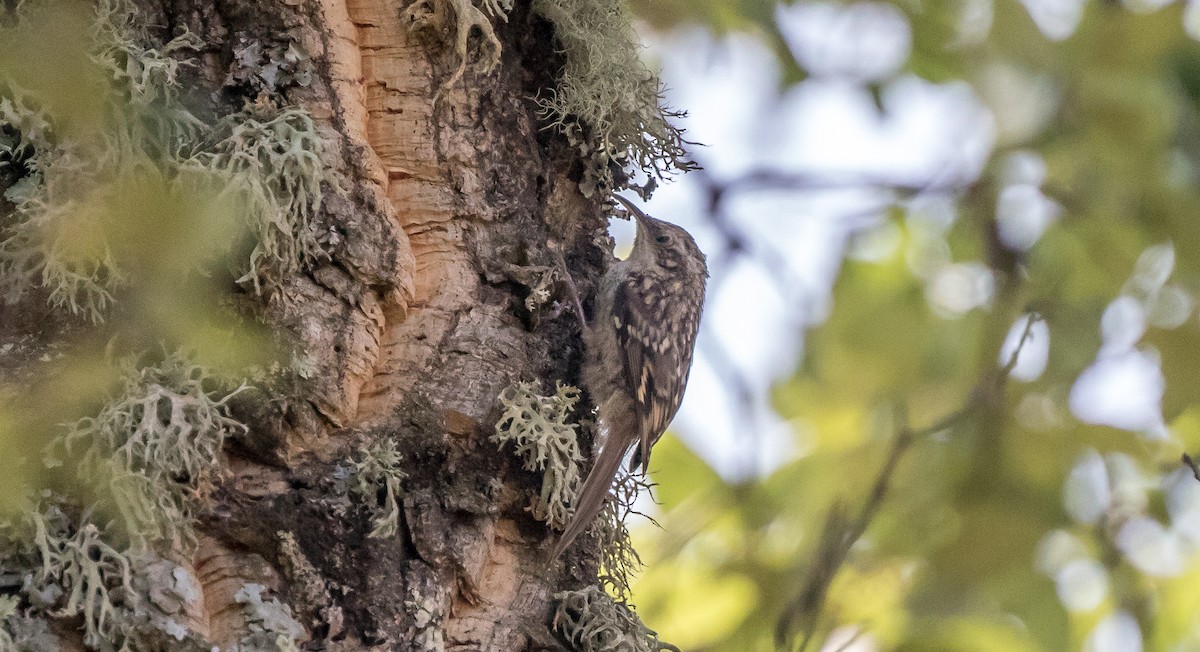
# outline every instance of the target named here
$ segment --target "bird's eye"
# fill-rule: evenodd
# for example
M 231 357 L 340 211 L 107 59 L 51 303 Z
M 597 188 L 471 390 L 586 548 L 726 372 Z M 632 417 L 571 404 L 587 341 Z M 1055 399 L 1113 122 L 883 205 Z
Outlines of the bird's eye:
M 671 237 L 668 235 L 660 235 L 655 238 L 656 242 L 660 244 L 666 244 L 671 241 Z

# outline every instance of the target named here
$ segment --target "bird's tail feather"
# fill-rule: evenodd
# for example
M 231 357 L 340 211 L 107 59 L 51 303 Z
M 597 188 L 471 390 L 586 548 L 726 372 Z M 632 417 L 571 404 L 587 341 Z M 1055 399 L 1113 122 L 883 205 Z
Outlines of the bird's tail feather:
M 551 559 L 557 559 L 576 537 L 588 528 L 603 507 L 626 452 L 625 448 L 615 445 L 616 441 L 611 441 L 602 449 L 577 496 L 574 514 L 552 552 Z

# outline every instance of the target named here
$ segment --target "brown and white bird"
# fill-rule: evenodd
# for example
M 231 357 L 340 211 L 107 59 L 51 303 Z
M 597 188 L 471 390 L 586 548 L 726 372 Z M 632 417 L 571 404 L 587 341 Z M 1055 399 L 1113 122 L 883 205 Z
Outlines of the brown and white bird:
M 659 440 L 680 406 L 690 369 L 708 275 L 705 257 L 687 230 L 647 215 L 622 196 L 615 196 L 637 220 L 637 236 L 630 256 L 612 264 L 599 281 L 592 323 L 583 325 L 585 352 L 582 379 L 598 409 L 599 424 L 607 436 L 578 494 L 574 514 L 552 552 L 555 559 L 600 513 L 625 456 L 634 449 L 631 469 L 647 469 L 651 447 Z

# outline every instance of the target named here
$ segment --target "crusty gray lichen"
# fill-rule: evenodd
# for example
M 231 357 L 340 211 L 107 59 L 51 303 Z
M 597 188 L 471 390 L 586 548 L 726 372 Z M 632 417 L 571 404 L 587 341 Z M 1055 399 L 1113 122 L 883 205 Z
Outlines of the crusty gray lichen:
M 262 596 L 267 587 L 259 584 L 251 583 L 242 586 L 235 595 L 235 601 L 243 605 L 243 611 L 246 622 L 247 633 L 228 652 L 300 652 L 298 644 L 305 635 L 305 630 L 293 617 L 289 606 L 275 599 Z

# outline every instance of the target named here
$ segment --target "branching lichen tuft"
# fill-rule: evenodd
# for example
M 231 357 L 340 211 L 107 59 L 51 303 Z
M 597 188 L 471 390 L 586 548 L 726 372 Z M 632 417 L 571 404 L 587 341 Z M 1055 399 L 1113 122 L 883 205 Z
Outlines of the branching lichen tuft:
M 177 191 L 195 184 L 205 200 L 235 200 L 231 210 L 244 217 L 259 241 L 237 271 L 259 293 L 280 299 L 283 279 L 326 255 L 313 223 L 326 191 L 343 191 L 339 178 L 326 166 L 324 142 L 308 112 L 298 108 L 276 109 L 257 105 L 210 126 L 197 119 L 183 101 L 180 74 L 203 44 L 197 36 L 187 32 L 154 49 L 139 11 L 130 0 L 100 0 L 96 7 L 87 56 L 99 85 L 99 117 L 86 129 L 62 127 L 65 121 L 44 113 L 39 97 L 0 73 L 0 167 L 19 161 L 26 174 L 4 193 L 17 209 L 0 231 L 0 297 L 12 303 L 33 289 L 46 288 L 52 305 L 100 322 L 116 299 L 117 290 L 131 284 L 128 267 L 137 263 L 113 252 L 129 250 L 127 229 L 123 229 L 130 178 L 152 178 Z M 237 53 L 256 69 L 255 77 L 267 84 L 306 83 L 310 61 L 295 48 L 265 54 L 248 46 Z
M 639 59 L 639 45 L 624 0 L 534 0 L 534 10 L 554 24 L 556 38 L 566 59 L 556 90 L 540 100 L 546 119 L 565 133 L 568 138 L 593 163 L 580 186 L 585 195 L 613 190 L 612 164 L 624 169 L 635 168 L 645 173 L 652 182 L 676 171 L 686 171 L 696 167 L 687 155 L 681 130 L 668 120 L 682 115 L 663 109 L 661 82 Z
M 145 549 L 124 547 L 115 543 L 111 529 L 100 527 L 98 514 L 89 508 L 78 512 L 59 495 L 47 493 L 39 504 L 27 510 L 16 521 L 0 522 L 0 574 L 7 588 L 20 591 L 0 607 L 0 650 L 14 649 L 3 647 L 5 634 L 19 650 L 55 650 L 57 638 L 46 628 L 46 619 L 78 619 L 88 648 L 133 652 L 168 649 L 192 652 L 211 648 L 179 621 L 188 607 L 200 598 L 200 589 L 193 575 L 173 562 L 160 559 Z
M 24 578 L 23 592 L 37 611 L 58 618 L 81 617 L 84 625 L 84 642 L 91 647 L 118 640 L 121 630 L 121 608 L 134 598 L 132 564 L 129 557 L 106 542 L 100 530 L 91 521 L 91 516 L 87 511 L 77 520 L 72 520 L 56 506 L 28 513 L 33 530 L 32 544 L 37 564 Z
M 439 94 L 446 91 L 461 79 L 469 60 L 468 45 L 471 33 L 476 30 L 482 35 L 481 69 L 489 74 L 499 62 L 502 47 L 486 14 L 470 0 L 418 0 L 405 11 L 404 16 L 410 23 L 410 32 L 428 32 L 438 38 L 445 34 L 453 34 L 455 51 L 459 64 L 452 75 L 442 86 Z M 483 7 L 493 16 L 505 21 L 512 8 L 512 0 L 483 0 Z
M 556 605 L 551 627 L 566 640 L 576 652 L 655 652 L 665 649 L 678 650 L 673 646 L 659 641 L 655 632 L 646 627 L 627 605 L 617 602 L 598 587 L 589 586 L 577 591 L 568 591 L 555 594 Z
M 0 169 L 20 161 L 31 167 L 36 166 L 36 162 L 29 161 L 35 152 L 48 150 L 51 146 L 49 135 L 51 126 L 45 113 L 36 107 L 36 100 L 28 94 L 16 88 L 0 96 L 0 165 Z M 11 188 L 5 195 L 13 204 L 20 203 L 20 196 L 10 196 Z M 40 181 L 40 176 L 32 176 L 34 180 Z
M 100 505 L 119 516 L 123 529 L 131 538 L 153 540 L 190 536 L 190 498 L 204 493 L 218 465 L 222 445 L 228 436 L 245 430 L 245 426 L 228 416 L 227 401 L 245 386 L 230 391 L 222 390 L 206 370 L 175 354 L 155 366 L 140 369 L 126 362 L 124 384 L 116 398 L 108 403 L 96 417 L 83 418 L 71 425 L 68 433 L 50 447 L 47 458 L 53 466 L 67 460 L 75 464 L 79 475 L 97 483 L 101 490 Z
M 335 494 L 345 497 L 351 494 L 357 495 L 368 502 L 372 513 L 372 529 L 368 536 L 374 538 L 392 538 L 398 533 L 401 514 L 399 499 L 402 492 L 402 482 L 407 476 L 401 469 L 401 456 L 391 439 L 383 439 L 360 449 L 361 459 L 348 465 L 342 465 L 335 469 Z
M 16 206 L 13 217 L 0 230 L 0 294 L 5 301 L 14 302 L 31 289 L 46 288 L 51 305 L 99 322 L 126 276 L 114 256 L 104 228 L 118 188 L 113 183 L 171 159 L 186 139 L 195 139 L 203 124 L 178 101 L 180 68 L 191 61 L 186 57 L 202 45 L 196 36 L 186 32 L 157 49 L 144 45 L 149 39 L 138 26 L 136 6 L 126 0 L 103 0 L 96 5 L 87 59 L 94 68 L 87 72 L 106 81 L 99 98 L 85 98 L 98 104 L 98 113 L 86 129 L 73 128 L 69 119 L 48 115 L 37 95 L 0 73 L 0 137 L 0 167 L 19 159 L 28 173 L 5 192 L 5 198 Z
M 578 445 L 577 424 L 567 422 L 579 398 L 579 390 L 573 386 L 558 384 L 555 395 L 547 397 L 539 395 L 536 383 L 524 382 L 509 386 L 499 397 L 505 410 L 496 425 L 492 440 L 500 444 L 511 443 L 527 471 L 542 471 L 542 486 L 539 495 L 533 500 L 530 510 L 534 517 L 559 530 L 566 526 L 571 514 L 570 503 L 574 500 L 580 483 L 579 462 L 583 459 Z
M 262 116 L 253 111 L 228 117 L 221 128 L 226 134 L 216 144 L 197 153 L 194 158 L 201 168 L 216 173 L 231 184 L 230 191 L 240 193 L 259 240 L 250 257 L 249 268 L 238 282 L 251 282 L 258 293 L 279 299 L 282 279 L 327 255 L 319 240 L 314 221 L 322 205 L 325 190 L 344 191 L 338 178 L 326 165 L 324 142 L 308 112 L 300 108 L 291 108 Z
M 92 59 L 114 83 L 115 92 L 111 106 L 114 128 L 107 141 L 113 152 L 126 155 L 147 154 L 157 157 L 169 157 L 187 140 L 194 139 L 204 127 L 204 123 L 179 101 L 181 88 L 180 73 L 183 67 L 195 65 L 193 56 L 204 47 L 203 39 L 187 30 L 158 48 L 146 46 L 152 41 L 138 7 L 130 0 L 100 0 L 96 5 L 96 18 L 93 24 L 92 36 L 95 47 Z

